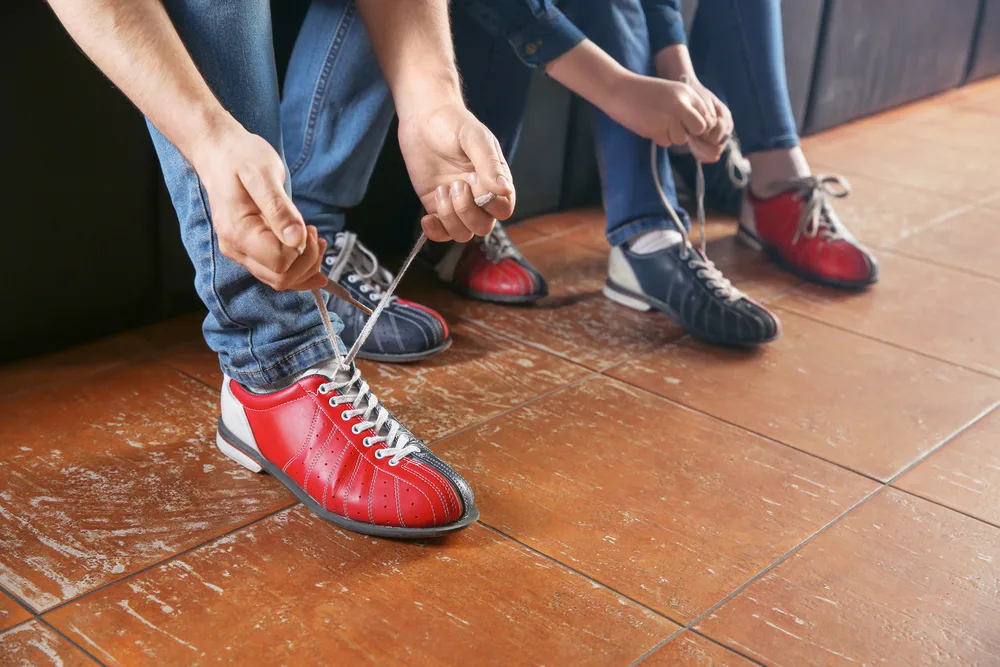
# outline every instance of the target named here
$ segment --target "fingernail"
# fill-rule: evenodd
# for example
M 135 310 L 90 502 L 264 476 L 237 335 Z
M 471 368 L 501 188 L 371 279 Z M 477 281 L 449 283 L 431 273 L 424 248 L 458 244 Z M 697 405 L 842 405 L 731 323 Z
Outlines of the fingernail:
M 498 185 L 502 188 L 506 188 L 510 187 L 508 179 L 503 175 L 498 175 L 496 179 Z
M 451 191 L 453 196 L 457 197 L 461 195 L 463 191 L 464 181 L 456 181 L 451 184 Z
M 470 174 L 469 179 L 470 184 L 474 186 L 478 185 L 479 181 L 478 176 L 477 174 L 473 172 L 474 173 Z
M 289 245 L 294 244 L 299 254 L 303 253 L 306 246 L 307 240 L 300 227 L 296 225 L 292 225 L 285 228 L 282 233 L 284 239 Z
M 446 187 L 442 185 L 437 187 L 436 192 L 436 196 L 439 201 L 446 201 L 448 197 L 448 191 Z

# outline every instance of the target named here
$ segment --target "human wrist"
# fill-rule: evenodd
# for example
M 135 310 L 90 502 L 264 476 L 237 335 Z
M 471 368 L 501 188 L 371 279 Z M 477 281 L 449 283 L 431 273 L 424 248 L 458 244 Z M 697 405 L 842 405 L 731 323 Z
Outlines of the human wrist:
M 654 57 L 654 65 L 658 77 L 669 80 L 690 83 L 698 81 L 687 45 L 678 44 L 662 48 Z
M 445 67 L 432 74 L 424 73 L 414 77 L 401 77 L 402 83 L 393 88 L 392 93 L 397 112 L 401 122 L 413 117 L 423 116 L 437 108 L 455 105 L 465 107 L 457 72 L 454 68 Z
M 183 133 L 183 137 L 177 142 L 177 147 L 193 166 L 196 172 L 200 174 L 207 164 L 235 138 L 247 133 L 245 128 L 229 113 L 220 107 L 216 109 L 209 109 L 194 115 L 195 119 Z

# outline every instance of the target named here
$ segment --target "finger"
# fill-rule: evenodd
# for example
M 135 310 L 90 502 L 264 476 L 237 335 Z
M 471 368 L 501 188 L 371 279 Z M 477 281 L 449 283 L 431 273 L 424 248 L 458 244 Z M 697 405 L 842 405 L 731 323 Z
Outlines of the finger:
M 515 205 L 514 194 L 510 197 L 499 196 L 481 208 L 490 216 L 496 220 L 505 220 L 511 216 L 514 211 Z
M 472 238 L 473 234 L 462 222 L 455 212 L 451 198 L 449 188 L 443 186 L 439 186 L 435 193 L 437 207 L 436 210 L 436 215 L 447 232 L 450 238 L 463 243 L 468 241 Z
M 453 207 L 457 216 L 465 227 L 475 235 L 484 236 L 491 232 L 495 223 L 495 219 L 475 204 L 470 184 L 462 180 L 453 181 L 450 191 Z
M 325 241 L 319 238 L 317 229 L 310 225 L 307 229 L 307 242 L 305 251 L 295 261 L 284 274 L 286 283 L 297 284 L 318 272 L 326 245 Z
M 728 137 L 732 136 L 734 129 L 734 121 L 730 108 L 717 99 L 717 109 L 720 119 L 720 124 L 722 124 L 724 128 L 724 136 Z
M 237 175 L 258 208 L 267 226 L 284 245 L 296 249 L 299 253 L 303 252 L 307 237 L 306 224 L 284 188 L 283 174 L 278 174 L 272 169 L 261 168 L 241 170 Z
M 504 158 L 498 142 L 492 133 L 483 124 L 476 124 L 476 126 L 461 132 L 459 138 L 462 149 L 472 162 L 480 186 L 484 191 L 503 196 L 512 196 L 514 192 L 513 179 L 508 165 Z
M 260 265 L 277 274 L 285 273 L 300 256 L 298 249 L 284 245 L 266 225 L 261 216 L 257 214 L 243 217 L 239 223 L 239 250 L 245 255 L 252 258 Z M 308 234 L 304 229 L 305 237 L 303 244 L 308 240 Z
M 425 215 L 421 221 L 421 226 L 423 231 L 429 240 L 437 242 L 442 242 L 449 241 L 450 237 L 438 218 L 432 215 Z
M 710 127 L 708 131 L 703 135 L 700 138 L 711 144 L 717 144 L 721 145 L 725 140 L 728 135 L 724 124 L 721 119 L 718 119 L 714 126 Z
M 719 144 L 708 142 L 701 138 L 691 138 L 688 143 L 692 153 L 696 159 L 702 162 L 709 163 L 714 163 L 719 160 L 723 152 L 723 146 Z
M 693 95 L 689 99 L 687 104 L 681 106 L 681 121 L 688 135 L 697 137 L 705 133 L 709 126 L 706 120 L 707 112 L 707 107 L 698 95 Z

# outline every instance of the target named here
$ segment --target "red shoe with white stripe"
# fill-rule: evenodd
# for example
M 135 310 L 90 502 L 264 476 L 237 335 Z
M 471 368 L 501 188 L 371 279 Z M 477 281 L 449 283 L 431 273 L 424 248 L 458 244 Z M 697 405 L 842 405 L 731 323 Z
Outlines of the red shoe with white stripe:
M 395 419 L 378 401 L 353 364 L 339 369 L 334 361 L 309 371 L 287 388 L 266 394 L 251 392 L 227 376 L 224 380 L 217 443 L 224 454 L 254 472 L 266 471 L 278 479 L 316 514 L 344 528 L 360 533 L 393 538 L 423 538 L 441 535 L 467 527 L 479 519 L 470 486 Z
M 504 304 L 522 304 L 534 302 L 548 295 L 548 289 L 544 277 L 511 242 L 501 224 L 497 222 L 492 232 L 485 237 L 477 237 L 465 244 L 452 243 L 445 254 L 434 266 L 441 280 L 452 285 L 453 289 L 461 294 L 479 300 Z
M 810 176 L 790 183 L 790 189 L 770 198 L 758 198 L 747 189 L 740 217 L 739 238 L 748 245 L 763 252 L 782 267 L 804 279 L 820 284 L 847 289 L 862 289 L 878 281 L 879 274 L 877 260 L 841 223 L 829 203 L 827 195 L 839 198 L 846 197 L 850 192 L 850 185 L 840 176 Z

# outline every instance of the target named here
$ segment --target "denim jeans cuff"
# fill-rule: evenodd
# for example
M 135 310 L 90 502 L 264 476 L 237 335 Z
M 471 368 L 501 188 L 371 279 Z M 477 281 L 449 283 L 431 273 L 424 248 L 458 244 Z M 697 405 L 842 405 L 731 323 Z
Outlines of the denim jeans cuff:
M 786 149 L 794 148 L 800 145 L 800 137 L 796 134 L 786 134 L 772 138 L 768 138 L 752 144 L 744 143 L 741 137 L 741 150 L 744 155 L 773 150 Z
M 673 222 L 661 214 L 657 214 L 636 219 L 608 231 L 606 235 L 609 243 L 612 247 L 624 244 L 637 235 L 644 232 L 657 229 L 677 229 Z M 677 213 L 687 230 L 690 230 L 690 218 L 684 209 L 677 208 Z
M 253 389 L 264 390 L 286 385 L 288 379 L 318 364 L 335 356 L 329 337 L 323 332 L 300 348 L 271 365 L 261 370 L 239 370 L 223 365 L 222 370 L 228 376 Z M 342 352 L 347 352 L 338 336 L 337 340 Z

